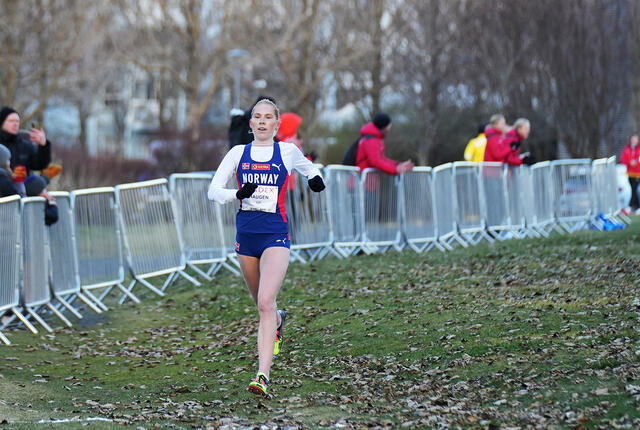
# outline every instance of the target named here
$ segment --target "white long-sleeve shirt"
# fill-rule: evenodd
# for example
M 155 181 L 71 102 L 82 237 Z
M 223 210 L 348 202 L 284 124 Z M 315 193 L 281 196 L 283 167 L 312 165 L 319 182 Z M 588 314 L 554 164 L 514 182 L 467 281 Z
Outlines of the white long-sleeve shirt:
M 231 178 L 235 175 L 246 145 L 236 145 L 225 156 L 221 162 L 210 184 L 208 191 L 208 198 L 222 204 L 230 202 L 235 200 L 237 189 L 232 189 L 226 188 Z M 321 176 L 319 169 L 309 160 L 305 157 L 303 153 L 295 144 L 287 142 L 279 142 L 282 160 L 289 175 L 294 169 L 302 175 L 308 178 L 317 176 Z M 266 162 L 272 159 L 273 153 L 273 145 L 265 146 L 251 145 L 251 158 L 257 162 Z

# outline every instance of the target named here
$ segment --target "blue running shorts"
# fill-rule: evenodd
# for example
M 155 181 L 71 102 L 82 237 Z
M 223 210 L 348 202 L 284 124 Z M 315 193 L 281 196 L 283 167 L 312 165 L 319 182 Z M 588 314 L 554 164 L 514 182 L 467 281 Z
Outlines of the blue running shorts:
M 266 249 L 272 247 L 284 247 L 290 250 L 290 237 L 288 233 L 243 233 L 237 232 L 236 237 L 236 243 L 235 247 L 237 254 L 259 258 Z

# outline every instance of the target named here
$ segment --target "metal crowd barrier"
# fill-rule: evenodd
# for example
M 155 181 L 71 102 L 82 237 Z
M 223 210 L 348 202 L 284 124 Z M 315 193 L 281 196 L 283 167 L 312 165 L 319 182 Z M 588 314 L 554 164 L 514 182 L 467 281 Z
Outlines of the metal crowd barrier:
M 208 173 L 189 173 L 187 174 L 174 174 L 170 176 L 169 185 L 169 190 L 176 204 L 176 220 L 178 229 L 184 244 L 184 252 L 187 266 L 209 281 L 223 266 L 238 276 L 238 271 L 227 263 L 228 246 L 225 242 L 222 219 L 222 209 L 219 204 L 212 204 L 207 197 L 207 191 L 213 175 Z M 198 265 L 208 265 L 206 272 L 200 269 Z
M 454 241 L 465 247 L 469 246 L 459 234 L 456 220 L 457 208 L 457 203 L 455 197 L 455 189 L 452 170 L 452 163 L 446 163 L 432 169 L 432 176 L 434 196 L 434 204 L 436 216 L 436 224 L 438 235 L 438 240 L 443 247 L 448 250 L 452 250 Z
M 399 180 L 397 176 L 389 175 L 375 169 L 367 168 L 362 172 L 360 184 L 362 203 L 364 209 L 363 224 L 363 237 L 366 247 L 373 252 L 379 251 L 384 252 L 391 247 L 397 250 L 402 250 L 401 213 L 399 186 Z
M 615 216 L 616 206 L 611 198 L 610 185 L 608 178 L 609 169 L 607 159 L 598 159 L 592 161 L 591 171 L 594 196 L 593 201 L 593 213 L 596 215 L 600 214 L 608 218 L 612 218 Z M 599 223 L 593 223 L 597 228 L 601 229 L 602 227 Z M 615 193 L 612 197 L 616 197 Z
M 402 214 L 402 228 L 407 245 L 416 252 L 421 253 L 435 246 L 442 251 L 446 250 L 438 241 L 436 214 L 434 208 L 434 197 L 431 167 L 415 167 L 413 171 L 403 174 L 401 178 Z
M 328 165 L 325 169 L 325 174 L 327 198 L 327 204 L 329 212 L 330 232 L 330 240 L 333 244 L 334 249 L 343 257 L 349 257 L 361 250 L 367 253 L 374 252 L 366 246 L 363 233 L 364 211 L 361 193 L 359 168 L 350 166 L 336 165 Z
M 21 199 L 22 233 L 22 248 L 24 276 L 22 280 L 21 291 L 21 304 L 28 314 L 50 333 L 54 331 L 37 312 L 46 307 L 50 310 L 70 328 L 71 324 L 51 303 L 51 298 L 49 280 L 49 245 L 47 228 L 44 221 L 45 199 L 41 197 L 29 197 Z
M 123 285 L 124 279 L 124 274 L 120 228 L 118 220 L 118 211 L 115 199 L 115 189 L 111 187 L 96 188 L 76 190 L 71 192 L 71 199 L 76 235 L 76 248 L 78 256 L 78 268 L 81 287 L 82 292 L 94 302 L 103 310 L 108 310 L 107 306 L 102 301 L 115 286 L 126 295 L 127 291 Z M 100 289 L 105 289 L 98 298 L 93 292 Z M 128 296 L 136 302 L 140 301 L 129 291 Z
M 509 202 L 505 168 L 503 164 L 498 162 L 484 162 L 479 164 L 479 175 L 482 192 L 485 202 L 486 223 L 487 229 L 493 237 L 502 240 L 512 237 L 510 212 L 509 211 Z
M 552 188 L 552 179 L 551 175 L 552 169 L 549 161 L 534 164 L 531 168 L 531 179 L 533 190 L 533 203 L 531 212 L 526 216 L 528 228 L 540 235 L 547 237 L 555 225 L 555 219 Z
M 80 282 L 74 217 L 72 207 L 70 195 L 68 192 L 52 192 L 51 195 L 55 196 L 59 216 L 57 222 L 48 227 L 49 239 L 50 281 L 52 293 L 56 301 L 80 320 L 83 316 L 71 305 L 75 298 L 79 299 L 95 312 L 99 313 L 103 312 L 92 301 L 82 294 Z
M 521 238 L 529 236 L 536 236 L 536 233 L 531 233 L 527 227 L 526 220 L 526 214 L 531 208 L 531 198 L 533 191 L 533 187 L 531 181 L 530 169 L 524 165 L 518 166 L 510 166 L 505 168 L 505 177 L 507 194 L 509 205 L 509 213 L 510 229 L 513 235 L 517 238 Z
M 181 236 L 176 225 L 174 212 L 173 201 L 168 191 L 166 178 L 149 181 L 119 185 L 115 187 L 116 193 L 116 203 L 120 209 L 119 214 L 122 227 L 125 249 L 125 258 L 133 278 L 127 290 L 130 294 L 135 284 L 139 282 L 158 295 L 164 296 L 164 290 L 180 275 L 198 287 L 201 283 L 184 272 L 186 263 L 183 251 L 184 247 Z M 168 275 L 163 285 L 159 290 L 147 280 L 147 278 Z M 121 303 L 126 299 L 127 295 L 122 295 Z
M 552 171 L 554 211 L 557 225 L 556 231 L 560 232 L 565 231 L 570 233 L 587 226 L 594 214 L 592 210 L 591 167 L 591 159 L 574 159 L 572 160 L 557 160 L 550 163 Z
M 477 163 L 471 162 L 454 162 L 452 166 L 452 178 L 454 182 L 453 190 L 454 194 L 456 213 L 456 218 L 459 234 L 467 244 L 477 244 L 483 239 L 493 242 L 493 238 L 487 234 L 486 227 L 486 215 L 485 200 L 482 187 L 479 180 L 479 168 Z
M 323 258 L 328 252 L 338 256 L 337 252 L 333 250 L 329 232 L 329 222 L 327 206 L 327 197 L 325 192 L 315 193 L 309 189 L 306 178 L 300 176 L 296 173 L 292 173 L 289 180 L 293 182 L 294 186 L 287 191 L 286 202 L 291 240 L 291 251 L 292 259 L 305 263 L 307 259 L 311 260 Z M 321 165 L 315 166 L 322 170 Z
M 44 199 L 37 197 L 20 199 L 16 196 L 0 199 L 0 229 L 3 239 L 0 243 L 0 316 L 8 316 L 0 326 L 1 331 L 17 318 L 32 332 L 38 333 L 30 319 L 52 331 L 39 312 L 47 309 L 69 325 L 60 310 L 68 310 L 80 318 L 80 314 L 71 304 L 77 297 L 97 312 L 108 309 L 101 300 L 115 287 L 132 300 L 139 301 L 131 291 L 138 281 L 160 295 L 180 274 L 193 283 L 199 283 L 184 272 L 186 265 L 209 278 L 223 265 L 238 273 L 228 262 L 235 262 L 235 218 L 239 204 L 216 205 L 205 198 L 211 174 L 172 175 L 170 193 L 165 179 L 124 185 L 56 194 L 60 220 L 49 229 L 44 226 Z M 357 167 L 334 165 L 325 167 L 326 193 L 311 193 L 304 179 L 298 179 L 295 188 L 288 192 L 293 258 L 300 260 L 322 258 L 331 253 L 343 259 L 360 251 L 371 253 L 406 245 L 419 252 L 435 247 L 443 250 L 452 249 L 455 243 L 465 246 L 482 240 L 546 236 L 554 229 L 562 233 L 597 225 L 596 213 L 626 221 L 617 198 L 617 178 L 615 157 L 597 160 L 562 160 L 508 169 L 500 163 L 450 163 L 433 168 L 421 167 L 401 176 L 390 176 L 370 168 L 361 173 Z M 123 246 L 133 279 L 127 289 L 124 285 Z M 160 289 L 148 282 L 149 277 L 169 275 Z M 202 264 L 211 264 L 206 273 L 195 266 Z M 9 341 L 0 331 L 0 340 L 8 345 Z M 92 293 L 98 289 L 104 289 L 99 298 Z
M 612 156 L 607 159 L 608 177 L 610 182 L 609 189 L 610 196 L 612 200 L 612 205 L 615 209 L 613 216 L 618 219 L 618 220 L 627 224 L 630 224 L 631 222 L 630 218 L 622 212 L 623 208 L 617 196 L 618 196 L 617 170 L 616 163 L 616 157 Z
M 22 236 L 21 228 L 20 197 L 16 195 L 8 197 L 0 198 L 0 237 L 3 237 L 0 241 L 0 318 L 11 312 L 13 317 L 0 324 L 0 339 L 5 344 L 9 345 L 10 341 L 1 331 L 8 325 L 13 318 L 17 317 L 32 331 L 38 332 L 21 313 L 18 307 L 20 303 L 20 295 L 19 291 L 21 279 L 22 259 L 22 252 L 21 248 Z

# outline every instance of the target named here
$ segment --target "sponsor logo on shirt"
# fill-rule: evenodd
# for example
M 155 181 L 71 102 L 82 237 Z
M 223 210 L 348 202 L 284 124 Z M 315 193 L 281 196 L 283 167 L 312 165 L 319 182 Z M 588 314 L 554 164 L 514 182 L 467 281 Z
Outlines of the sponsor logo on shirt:
M 270 165 L 268 164 L 257 164 L 253 163 L 251 167 L 251 170 L 270 170 Z
M 246 170 L 250 169 L 250 163 L 242 163 L 242 169 Z
M 240 245 L 237 241 L 235 247 L 236 251 L 239 251 L 240 249 Z

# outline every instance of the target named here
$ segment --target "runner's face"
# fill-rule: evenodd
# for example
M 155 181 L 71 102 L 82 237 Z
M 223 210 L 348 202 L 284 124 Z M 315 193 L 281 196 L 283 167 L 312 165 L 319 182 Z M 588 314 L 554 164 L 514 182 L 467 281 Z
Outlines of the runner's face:
M 259 103 L 254 109 L 252 117 L 250 121 L 250 125 L 256 140 L 265 141 L 273 139 L 280 121 L 276 118 L 275 108 L 270 103 Z

